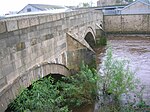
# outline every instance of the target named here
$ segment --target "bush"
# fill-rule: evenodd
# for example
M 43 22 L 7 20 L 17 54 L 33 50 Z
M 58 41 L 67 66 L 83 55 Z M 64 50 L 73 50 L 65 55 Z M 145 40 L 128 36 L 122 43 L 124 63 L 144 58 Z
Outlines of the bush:
M 81 70 L 77 75 L 75 75 L 68 77 L 62 77 L 62 79 L 57 81 L 54 80 L 51 76 L 43 78 L 38 81 L 34 82 L 30 88 L 30 90 L 28 89 L 27 88 L 20 92 L 20 94 L 10 105 L 11 109 L 16 112 L 25 112 L 29 111 L 36 112 L 69 112 L 70 108 L 82 105 L 84 103 L 90 103 L 90 104 L 94 102 L 96 98 L 97 94 L 97 86 L 98 76 L 96 70 L 94 69 L 91 70 L 87 65 L 83 64 L 82 63 Z
M 101 106 L 99 111 L 102 112 L 138 112 L 136 111 L 140 112 L 144 110 L 146 110 L 145 111 L 150 109 L 150 106 L 146 105 L 145 101 L 143 99 L 143 92 L 144 88 L 143 85 L 142 87 L 136 85 L 140 85 L 139 80 L 135 78 L 135 73 L 130 70 L 129 68 L 128 61 L 124 60 L 119 60 L 114 58 L 112 54 L 112 50 L 110 48 L 107 50 L 106 57 L 102 65 L 103 73 L 103 74 L 100 79 L 101 79 L 101 82 L 99 83 L 100 91 L 100 102 L 99 102 Z M 121 101 L 123 94 L 126 99 L 125 103 L 119 102 Z
M 107 38 L 104 36 L 99 37 L 99 40 L 96 41 L 96 45 L 97 47 L 102 46 L 108 45 L 107 44 Z
M 103 65 L 103 69 L 104 73 L 103 82 L 104 86 L 103 87 L 104 93 L 109 94 L 113 94 L 117 99 L 120 98 L 123 93 L 127 93 L 133 90 L 134 90 L 136 82 L 135 77 L 134 78 L 135 74 L 129 69 L 128 65 L 128 61 L 124 60 L 118 60 L 114 58 L 113 58 L 112 54 L 112 50 L 110 49 L 107 50 L 106 58 Z

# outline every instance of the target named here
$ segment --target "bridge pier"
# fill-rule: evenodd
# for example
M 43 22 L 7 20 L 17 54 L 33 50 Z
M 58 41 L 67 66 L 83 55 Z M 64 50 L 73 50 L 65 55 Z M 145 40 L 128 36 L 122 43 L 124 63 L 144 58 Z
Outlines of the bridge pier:
M 95 54 L 94 50 L 90 47 L 88 47 L 85 45 L 81 43 L 77 40 L 71 36 L 69 35 L 67 35 L 67 66 L 70 70 L 71 69 L 78 71 L 80 66 L 83 60 L 85 64 L 92 65 L 92 64 L 95 59 Z

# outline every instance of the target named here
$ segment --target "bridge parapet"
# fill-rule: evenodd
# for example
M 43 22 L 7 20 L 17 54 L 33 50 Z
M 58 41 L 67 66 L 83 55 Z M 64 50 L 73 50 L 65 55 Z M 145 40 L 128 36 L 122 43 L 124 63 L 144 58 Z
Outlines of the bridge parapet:
M 100 24 L 104 20 L 101 12 L 93 10 L 78 10 L 76 11 L 68 12 L 64 13 L 52 14 L 45 14 L 37 15 L 23 16 L 11 18 L 3 19 L 5 20 L 0 20 L 0 100 L 5 92 L 1 92 L 6 89 L 5 88 L 9 87 L 9 84 L 14 82 L 17 78 L 22 76 L 27 71 L 34 66 L 38 64 L 43 62 L 60 63 L 69 67 L 71 60 L 75 59 L 73 62 L 75 63 L 77 58 L 72 57 L 74 53 L 79 54 L 72 49 L 67 48 L 69 48 L 68 42 L 69 44 L 71 40 L 67 41 L 68 34 L 74 38 L 71 46 L 75 45 L 74 44 L 78 46 L 77 51 L 83 51 L 79 49 L 81 49 L 84 47 L 91 49 L 88 42 L 85 41 L 85 37 L 89 31 L 93 36 L 90 38 L 95 38 L 96 33 L 95 31 L 96 27 L 96 23 Z M 71 56 L 71 59 L 67 58 Z M 83 53 L 78 53 L 81 55 Z

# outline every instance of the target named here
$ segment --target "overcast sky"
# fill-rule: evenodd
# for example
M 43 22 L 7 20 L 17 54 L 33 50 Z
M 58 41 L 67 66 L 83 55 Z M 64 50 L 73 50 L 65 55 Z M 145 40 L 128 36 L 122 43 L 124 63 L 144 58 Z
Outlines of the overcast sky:
M 73 5 L 75 6 L 79 4 L 80 3 L 86 2 L 90 3 L 92 1 L 96 6 L 96 1 L 98 0 L 2 0 L 0 4 L 0 15 L 7 13 L 10 11 L 18 11 L 22 9 L 22 8 L 28 4 L 44 4 L 59 5 L 64 5 L 62 6 L 66 5 L 70 5 L 74 6 Z

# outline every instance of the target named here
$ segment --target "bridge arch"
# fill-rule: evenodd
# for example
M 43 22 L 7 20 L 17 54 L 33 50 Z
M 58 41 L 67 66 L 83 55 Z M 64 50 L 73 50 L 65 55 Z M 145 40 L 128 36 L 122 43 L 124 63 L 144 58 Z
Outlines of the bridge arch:
M 89 45 L 93 48 L 94 48 L 96 42 L 95 33 L 92 27 L 88 27 L 85 33 L 85 34 L 84 38 Z
M 7 88 L 3 90 L 2 94 L 1 94 L 2 96 L 0 100 L 1 101 L 0 108 L 4 110 L 1 111 L 5 111 L 7 108 L 9 104 L 12 100 L 16 98 L 19 93 L 21 88 L 24 87 L 25 87 L 25 88 L 30 86 L 34 80 L 35 81 L 36 81 L 50 74 L 58 74 L 66 76 L 69 76 L 71 74 L 69 69 L 64 65 L 56 63 L 51 63 L 46 62 L 39 64 L 33 67 L 20 76 L 17 77 Z

